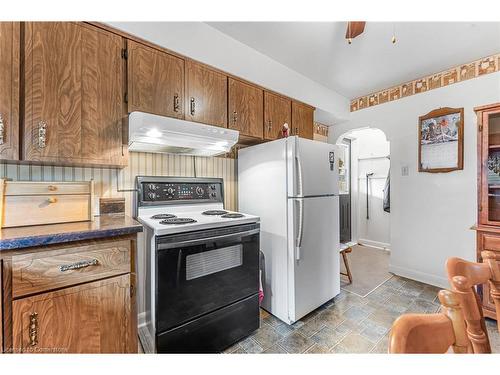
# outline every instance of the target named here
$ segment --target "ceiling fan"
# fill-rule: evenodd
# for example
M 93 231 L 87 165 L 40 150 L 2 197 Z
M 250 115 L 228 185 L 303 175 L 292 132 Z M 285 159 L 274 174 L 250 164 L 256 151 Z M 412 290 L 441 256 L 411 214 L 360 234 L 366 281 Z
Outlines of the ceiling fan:
M 351 44 L 353 39 L 363 33 L 364 31 L 365 26 L 366 22 L 362 21 L 349 21 L 347 24 L 346 34 L 345 37 L 348 41 L 349 44 Z

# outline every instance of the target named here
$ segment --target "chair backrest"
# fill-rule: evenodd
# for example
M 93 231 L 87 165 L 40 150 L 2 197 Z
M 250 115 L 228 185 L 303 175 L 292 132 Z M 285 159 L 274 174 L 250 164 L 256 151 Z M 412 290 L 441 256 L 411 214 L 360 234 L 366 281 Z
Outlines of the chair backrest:
M 452 258 L 448 259 L 446 265 L 449 281 L 460 302 L 467 328 L 467 334 L 471 342 L 474 353 L 491 353 L 491 348 L 484 319 L 481 300 L 476 291 L 476 286 L 487 283 L 490 283 L 492 295 L 498 290 L 495 280 L 494 271 L 498 272 L 498 266 L 495 260 L 495 254 L 488 251 L 483 251 L 482 256 L 485 261 L 484 263 L 469 262 L 460 258 Z M 497 314 L 500 318 L 500 311 L 497 307 Z M 500 293 L 497 297 L 500 298 Z
M 388 353 L 431 353 L 435 354 L 446 353 L 451 346 L 454 353 L 466 353 L 470 351 L 470 343 L 467 337 L 465 324 L 459 302 L 456 296 L 453 292 L 446 290 L 442 290 L 438 293 L 441 304 L 441 312 L 433 314 L 405 314 L 399 317 L 393 324 L 390 335 Z

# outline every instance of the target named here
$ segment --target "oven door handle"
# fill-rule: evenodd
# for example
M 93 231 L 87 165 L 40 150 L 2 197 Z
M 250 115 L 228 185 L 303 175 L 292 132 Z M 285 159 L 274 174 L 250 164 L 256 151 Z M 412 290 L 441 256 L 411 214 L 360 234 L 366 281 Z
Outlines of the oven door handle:
M 158 243 L 157 250 L 165 250 L 169 249 L 195 245 L 205 243 L 208 241 L 212 241 L 230 238 L 234 237 L 238 237 L 247 236 L 259 233 L 260 229 L 255 229 L 247 231 L 234 233 L 219 236 L 207 237 L 202 238 L 193 240 L 183 241 L 168 243 Z

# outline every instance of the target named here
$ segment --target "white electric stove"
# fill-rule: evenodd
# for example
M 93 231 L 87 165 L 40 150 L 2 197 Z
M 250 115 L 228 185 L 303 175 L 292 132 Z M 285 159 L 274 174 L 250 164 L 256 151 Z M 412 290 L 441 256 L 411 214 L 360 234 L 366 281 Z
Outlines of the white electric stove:
M 156 177 L 138 176 L 136 180 L 135 216 L 144 226 L 146 258 L 146 318 L 147 334 L 142 334 L 143 347 L 150 348 L 149 352 L 168 353 L 209 353 L 220 352 L 235 342 L 249 335 L 259 327 L 259 305 L 258 298 L 259 278 L 260 228 L 259 217 L 223 209 L 223 180 L 214 178 Z

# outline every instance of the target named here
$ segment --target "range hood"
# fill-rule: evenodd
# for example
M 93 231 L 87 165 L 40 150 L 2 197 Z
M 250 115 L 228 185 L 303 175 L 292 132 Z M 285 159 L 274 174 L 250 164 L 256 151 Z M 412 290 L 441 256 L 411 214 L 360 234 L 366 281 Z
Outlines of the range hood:
M 202 124 L 189 121 L 166 117 L 142 112 L 135 111 L 129 114 L 129 151 L 137 151 L 159 153 L 171 153 L 200 156 L 213 156 L 227 153 L 238 142 L 239 132 L 235 130 Z

